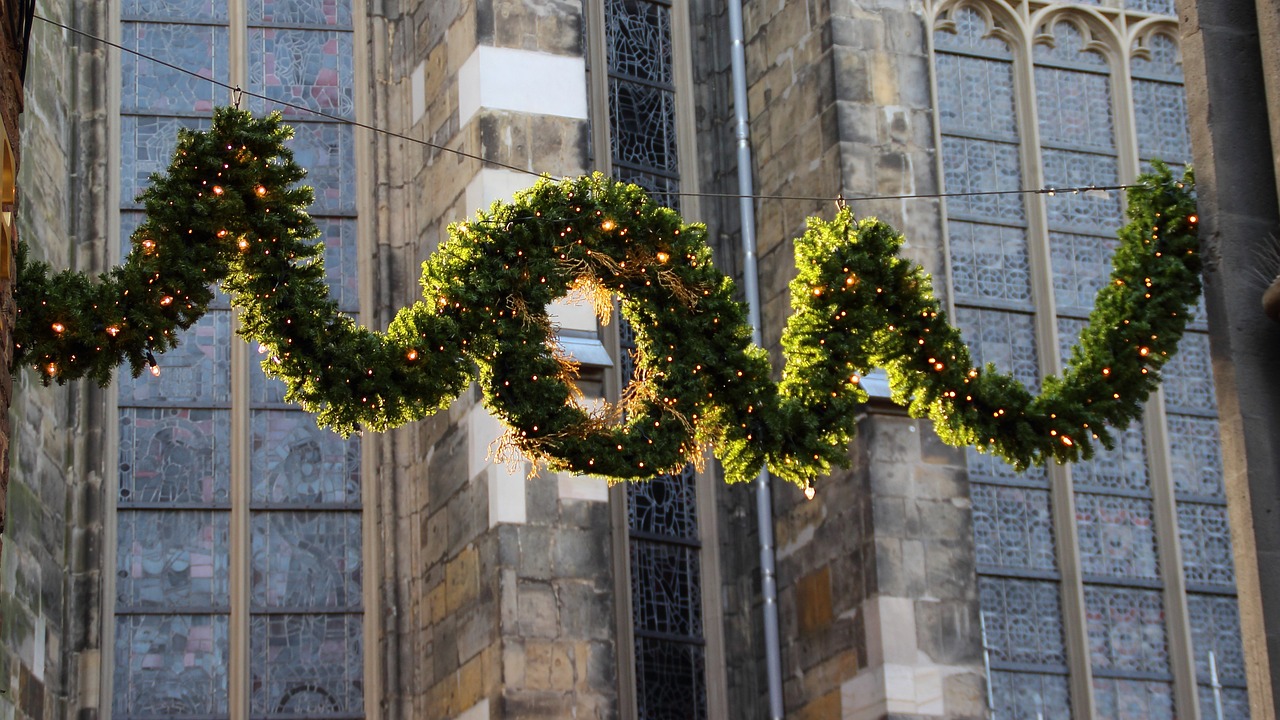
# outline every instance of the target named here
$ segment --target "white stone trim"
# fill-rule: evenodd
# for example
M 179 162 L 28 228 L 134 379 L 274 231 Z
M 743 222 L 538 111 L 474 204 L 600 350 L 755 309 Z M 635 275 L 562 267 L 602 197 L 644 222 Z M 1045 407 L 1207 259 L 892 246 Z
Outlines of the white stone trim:
M 489 698 L 485 698 L 458 715 L 455 720 L 489 720 L 490 716 Z
M 609 486 L 606 480 L 598 476 L 577 475 L 569 473 L 557 473 L 558 493 L 561 500 L 568 499 L 599 502 L 609 502 Z
M 504 431 L 502 424 L 482 405 L 476 404 L 469 410 L 466 420 L 468 439 L 468 476 L 472 478 L 480 477 L 488 484 L 489 506 L 489 524 L 491 528 L 500 523 L 524 524 L 527 520 L 526 485 L 526 463 L 521 462 L 512 467 L 491 457 L 491 452 Z
M 571 57 L 518 49 L 479 45 L 458 71 L 459 105 L 459 126 L 465 126 L 476 113 L 483 109 L 490 109 L 565 117 L 583 120 L 588 119 L 585 60 L 581 57 Z
M 496 168 L 484 168 L 469 181 L 464 192 L 465 206 L 468 215 L 478 209 L 487 210 L 494 200 L 510 200 L 517 191 L 531 187 L 539 179 L 529 174 Z
M 410 86 L 412 117 L 412 123 L 415 124 L 420 121 L 426 111 L 425 61 L 421 61 L 410 74 Z

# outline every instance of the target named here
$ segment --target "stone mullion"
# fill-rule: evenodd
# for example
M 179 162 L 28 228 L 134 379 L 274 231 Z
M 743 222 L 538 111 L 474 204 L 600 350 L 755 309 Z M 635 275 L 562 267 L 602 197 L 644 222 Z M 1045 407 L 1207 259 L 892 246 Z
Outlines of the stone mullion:
M 106 400 L 106 416 L 105 469 L 103 487 L 102 573 L 101 652 L 98 715 L 103 720 L 111 720 L 113 707 L 116 619 L 115 615 L 118 542 L 118 515 L 116 502 L 119 495 L 119 452 L 120 442 L 118 392 L 103 393 Z M 121 145 L 122 137 L 120 112 L 111 110 L 121 108 L 122 80 L 120 72 L 108 72 L 107 107 L 107 168 L 115 169 L 116 175 L 106 188 L 108 257 L 118 263 L 122 252 L 120 225 L 121 184 L 118 170 L 121 166 Z M 107 10 L 108 38 L 118 44 L 122 39 L 122 29 L 119 10 Z M 120 68 L 122 51 L 114 47 L 105 48 L 107 68 Z
M 230 594 L 228 681 L 230 720 L 245 720 L 249 715 L 250 641 L 249 624 L 251 535 L 249 514 L 250 454 L 249 389 L 250 359 L 246 344 L 238 338 L 239 321 L 238 314 L 232 315 L 231 379 L 230 484 L 231 513 L 229 546 Z M 229 21 L 229 79 L 232 86 L 243 87 L 247 86 L 247 9 L 245 0 L 227 0 Z
M 1047 472 L 1051 490 L 1054 534 L 1060 577 L 1064 640 L 1069 670 L 1069 689 L 1074 718 L 1095 718 L 1092 676 L 1072 476 L 1069 466 L 1048 463 Z M 1051 266 L 1049 259 L 1047 207 L 1045 197 L 1038 194 L 1029 197 L 1027 204 L 1029 257 L 1032 270 L 1032 290 L 1036 308 L 1036 326 L 1041 374 L 1050 375 L 1060 372 L 1061 367 Z M 1029 188 L 1042 188 L 1044 184 L 1033 61 L 1034 26 L 1028 22 L 1023 25 L 1015 66 L 1022 144 L 1024 181 Z
M 360 458 L 362 583 L 363 710 L 366 720 L 380 720 L 382 716 L 382 662 L 378 651 L 382 630 L 382 613 L 377 612 L 383 577 L 382 559 L 385 553 L 380 539 L 379 526 L 380 491 L 377 468 L 377 455 L 382 438 L 370 433 L 362 437 Z M 373 194 L 375 160 L 373 156 L 375 139 L 370 131 L 355 127 L 355 156 L 357 167 L 357 265 L 359 318 L 366 325 L 374 328 L 373 258 L 376 248 L 370 221 L 360 221 L 375 216 L 375 206 Z M 385 67 L 385 57 L 373 57 L 371 52 L 361 51 L 371 43 L 365 2 L 353 2 L 352 14 L 355 120 L 381 128 L 374 115 L 374 67 Z
M 1176 716 L 1188 720 L 1200 720 L 1200 712 L 1185 578 L 1181 557 L 1164 391 L 1161 385 L 1151 396 L 1145 408 L 1143 417 L 1158 555 L 1162 579 L 1170 667 L 1174 680 L 1174 697 Z M 1123 182 L 1136 177 L 1142 165 L 1138 149 L 1136 110 L 1132 89 L 1129 47 L 1120 49 L 1113 73 L 1113 102 L 1117 120 L 1116 125 L 1118 156 L 1119 179 Z M 1120 33 L 1125 42 L 1131 47 L 1130 33 Z M 1120 23 L 1128 19 L 1121 15 Z

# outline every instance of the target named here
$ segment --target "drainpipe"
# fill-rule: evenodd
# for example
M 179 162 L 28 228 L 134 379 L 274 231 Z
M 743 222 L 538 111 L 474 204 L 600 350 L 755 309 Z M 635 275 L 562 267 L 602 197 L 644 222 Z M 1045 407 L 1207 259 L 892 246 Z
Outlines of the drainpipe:
M 731 41 L 731 65 L 734 111 L 734 126 L 737 145 L 737 165 L 743 263 L 743 276 L 753 343 L 763 347 L 757 267 L 752 171 L 745 63 L 745 40 L 741 0 L 729 0 L 728 7 Z M 763 604 L 763 617 L 770 718 L 776 720 L 784 718 L 783 702 L 772 509 L 769 472 L 763 466 L 756 480 L 757 510 Z

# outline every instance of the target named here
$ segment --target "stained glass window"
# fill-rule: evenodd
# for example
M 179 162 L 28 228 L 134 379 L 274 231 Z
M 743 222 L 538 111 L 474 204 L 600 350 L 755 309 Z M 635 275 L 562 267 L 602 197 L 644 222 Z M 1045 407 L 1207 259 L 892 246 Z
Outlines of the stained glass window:
M 701 545 L 697 511 L 696 474 L 691 466 L 682 472 L 627 486 L 629 568 L 634 654 L 635 703 L 638 719 L 706 718 L 705 644 L 702 617 Z M 664 0 L 603 0 L 604 43 L 607 78 L 608 121 L 607 138 L 613 177 L 645 187 L 656 202 L 679 210 L 680 188 L 674 60 L 672 42 L 672 6 Z M 620 322 L 621 378 L 629 381 L 633 372 L 634 335 L 626 321 Z
M 1173 663 L 1195 662 L 1201 707 L 1213 707 L 1209 653 L 1213 653 L 1226 717 L 1247 717 L 1247 709 L 1208 340 L 1199 310 L 1178 353 L 1164 369 L 1164 414 L 1113 433 L 1116 446 L 1054 474 L 1037 468 L 1023 476 L 984 454 L 968 451 L 974 534 L 994 715 L 1003 718 L 1069 717 L 1068 674 L 1088 672 L 1098 718 L 1162 719 L 1174 716 Z M 1146 24 L 1148 14 L 1172 16 L 1170 0 L 1126 0 L 1111 19 L 1079 12 L 1040 13 L 1035 28 L 997 2 L 952 3 L 940 11 L 934 30 L 934 68 L 943 183 L 948 194 L 1023 189 L 1023 173 L 1034 173 L 1050 188 L 1099 186 L 1123 183 L 1134 164 L 1145 170 L 1158 157 L 1178 170 L 1190 157 L 1179 50 L 1172 18 Z M 1034 389 L 1047 362 L 1039 342 L 1054 328 L 1062 365 L 1068 362 L 1100 289 L 1109 282 L 1116 231 L 1123 221 L 1121 192 L 1090 190 L 1028 198 L 1018 194 L 948 197 L 945 204 L 954 315 L 979 362 L 993 362 Z M 1167 553 L 1156 530 L 1162 523 L 1180 536 L 1177 570 L 1185 575 L 1194 658 L 1171 658 L 1168 624 L 1183 613 L 1166 613 Z M 1063 553 L 1082 570 L 1084 615 L 1064 618 L 1057 559 Z M 1068 630 L 1088 636 L 1090 668 L 1069 667 L 1059 645 L 1044 641 Z M 1074 490 L 1073 532 L 1060 532 L 1064 516 L 1054 514 L 1050 476 Z M 1157 510 L 1155 483 L 1173 488 L 1177 511 Z M 1129 48 L 1115 48 L 1113 39 L 1142 20 L 1145 27 Z M 1023 142 L 1033 118 L 1038 148 Z M 1035 265 L 1037 255 L 1047 261 L 1047 274 Z M 1126 76 L 1132 80 L 1128 90 L 1114 85 Z M 1130 110 L 1137 126 L 1125 127 Z
M 117 719 L 252 717 L 357 718 L 363 716 L 363 576 L 360 443 L 317 428 L 313 417 L 284 402 L 281 383 L 267 380 L 257 363 L 271 359 L 234 340 L 226 297 L 219 295 L 213 310 L 182 335 L 180 347 L 160 357 L 160 374 L 120 380 L 113 715 Z M 122 43 L 222 83 L 238 76 L 253 91 L 342 119 L 354 118 L 353 20 L 350 0 L 248 0 L 246 36 L 233 44 L 227 0 L 126 0 L 121 7 Z M 222 87 L 124 54 L 122 58 L 121 170 L 121 231 L 124 242 L 141 217 L 135 197 L 168 162 L 179 128 L 207 128 L 212 107 L 229 99 Z M 315 212 L 333 296 L 346 313 L 358 313 L 356 176 L 353 134 L 347 124 L 255 99 L 251 111 L 283 110 L 297 128 L 292 146 L 316 194 Z M 250 640 L 246 657 L 231 657 L 232 596 L 228 585 L 238 566 L 247 574 L 249 607 L 236 612 Z M 230 521 L 233 503 L 248 502 L 248 527 L 237 537 Z M 248 388 L 233 385 L 231 367 L 236 357 L 250 363 Z M 231 673 L 245 673 L 249 697 L 229 697 Z M 248 458 L 246 476 L 231 464 L 233 447 Z M 244 435 L 232 434 L 234 417 L 243 419 Z M 229 55 L 236 45 L 246 48 L 243 58 Z

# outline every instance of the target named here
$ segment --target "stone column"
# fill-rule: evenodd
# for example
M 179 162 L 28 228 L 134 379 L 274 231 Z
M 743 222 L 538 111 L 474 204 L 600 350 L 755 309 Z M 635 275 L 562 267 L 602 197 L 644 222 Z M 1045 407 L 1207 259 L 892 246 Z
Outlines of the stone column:
M 604 480 L 530 472 L 529 464 L 497 462 L 490 454 L 503 429 L 470 391 L 447 412 L 379 439 L 385 546 L 395 557 L 384 565 L 383 591 L 389 619 L 381 643 L 389 717 L 490 719 L 513 718 L 609 717 L 617 713 L 610 516 Z M 387 60 L 375 62 L 379 123 L 410 135 L 519 168 L 559 176 L 582 174 L 588 167 L 587 84 L 581 3 L 496 0 L 424 0 L 415 3 L 383 4 L 371 23 L 373 43 Z M 445 238 L 446 225 L 534 183 L 536 176 L 385 137 L 377 139 L 379 320 L 420 295 L 417 280 L 420 264 Z
M 1280 210 L 1277 205 L 1277 179 L 1271 128 L 1280 126 L 1280 65 L 1275 62 L 1280 45 L 1274 32 L 1261 31 L 1260 19 L 1275 24 L 1275 7 L 1249 0 L 1179 0 L 1178 4 L 1205 268 L 1205 301 L 1209 319 L 1214 378 L 1219 406 L 1224 474 L 1231 524 L 1252 718 L 1260 720 L 1278 716 L 1273 689 L 1280 676 L 1280 575 L 1274 571 L 1280 561 L 1280 384 L 1280 327 L 1262 313 L 1261 296 L 1280 269 Z
M 981 718 L 986 714 L 971 518 L 963 452 L 940 444 L 927 422 L 914 420 L 889 402 L 873 401 L 850 449 L 851 467 L 819 482 L 815 499 L 807 502 L 798 489 L 778 482 L 774 498 L 785 701 L 788 717 L 875 720 L 886 717 Z M 757 193 L 817 198 L 811 201 L 759 201 L 757 205 L 765 342 L 776 369 L 781 367 L 780 335 L 790 312 L 788 283 L 795 273 L 792 241 L 809 215 L 833 216 L 836 195 L 897 195 L 937 191 L 925 26 L 920 3 L 890 0 L 865 9 L 859 3 L 821 0 L 807 3 L 746 3 L 749 106 Z M 758 569 L 751 554 L 742 549 L 724 554 L 726 596 L 733 602 L 726 612 L 731 710 L 734 717 L 763 717 L 763 656 L 743 576 Z M 936 200 L 898 200 L 855 203 L 857 216 L 878 216 L 902 230 L 909 240 L 902 252 L 934 274 L 943 270 L 940 208 Z M 698 47 L 706 58 L 707 83 L 728 82 L 712 29 L 703 29 Z M 736 233 L 732 208 L 708 204 L 706 213 L 714 236 Z M 729 117 L 725 93 L 700 89 L 701 116 Z M 755 516 L 750 498 L 729 492 L 727 527 L 743 527 L 735 518 Z M 715 166 L 703 174 L 720 185 L 709 190 L 732 193 L 733 167 Z M 732 268 L 736 239 L 721 237 L 716 262 Z M 716 3 L 700 2 L 705 25 L 722 22 Z

